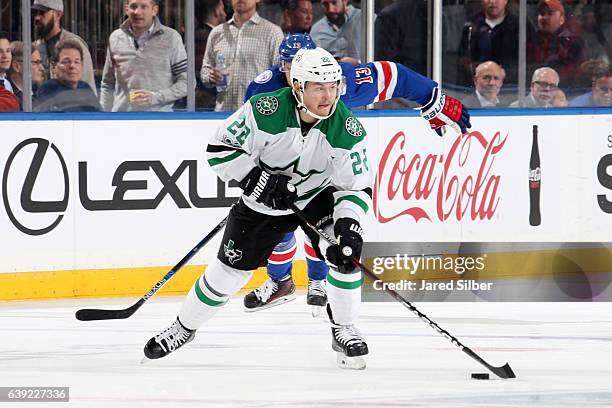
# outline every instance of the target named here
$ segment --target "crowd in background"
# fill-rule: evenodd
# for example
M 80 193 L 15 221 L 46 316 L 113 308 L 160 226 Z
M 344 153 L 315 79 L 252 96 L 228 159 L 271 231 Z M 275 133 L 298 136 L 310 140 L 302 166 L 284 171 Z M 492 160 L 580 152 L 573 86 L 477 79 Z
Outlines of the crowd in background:
M 612 106 L 612 5 L 609 1 L 587 0 L 529 0 L 526 33 L 526 62 L 527 94 L 519 96 L 519 24 L 517 0 L 445 1 L 443 16 L 444 49 L 442 85 L 446 92 L 459 97 L 468 107 L 529 107 Z M 185 22 L 181 2 L 153 0 L 118 0 L 105 2 L 105 12 L 114 18 L 114 25 L 101 50 L 87 29 L 75 34 L 66 28 L 67 0 L 34 0 L 32 4 L 31 91 L 34 111 L 170 111 L 186 109 L 188 60 L 185 45 Z M 247 86 L 259 74 L 279 61 L 279 44 L 288 32 L 309 32 L 316 44 L 326 49 L 339 61 L 357 64 L 362 63 L 362 18 L 358 3 L 345 0 L 196 0 L 195 43 L 196 110 L 233 111 L 241 105 Z M 399 62 L 424 75 L 431 75 L 431 3 L 426 0 L 376 1 L 375 40 L 375 59 Z M 24 49 L 19 30 L 4 30 L 7 21 L 13 21 L 0 0 L 0 91 L 0 111 L 22 110 Z

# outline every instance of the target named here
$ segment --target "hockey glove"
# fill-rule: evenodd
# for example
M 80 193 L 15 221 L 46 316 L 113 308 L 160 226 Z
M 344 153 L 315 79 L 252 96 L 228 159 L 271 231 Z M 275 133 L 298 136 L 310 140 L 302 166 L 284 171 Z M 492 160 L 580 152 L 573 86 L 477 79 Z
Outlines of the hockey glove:
M 450 126 L 457 132 L 461 134 L 465 133 L 471 126 L 469 112 L 462 102 L 455 98 L 444 94 L 436 87 L 433 91 L 431 100 L 421 108 L 421 115 L 430 123 L 430 127 L 435 130 L 439 136 L 443 136 L 445 132 L 445 126 Z
M 349 273 L 353 271 L 355 266 L 352 262 L 352 258 L 360 259 L 363 244 L 362 229 L 357 221 L 350 218 L 339 218 L 334 225 L 334 233 L 337 238 L 337 244 L 329 247 L 326 252 L 327 261 L 336 266 L 341 273 Z
M 271 174 L 255 166 L 249 173 L 240 183 L 240 186 L 243 190 L 245 195 L 273 209 L 284 210 L 288 210 L 288 203 L 296 202 L 297 196 L 296 188 L 290 182 L 290 177 L 285 175 Z

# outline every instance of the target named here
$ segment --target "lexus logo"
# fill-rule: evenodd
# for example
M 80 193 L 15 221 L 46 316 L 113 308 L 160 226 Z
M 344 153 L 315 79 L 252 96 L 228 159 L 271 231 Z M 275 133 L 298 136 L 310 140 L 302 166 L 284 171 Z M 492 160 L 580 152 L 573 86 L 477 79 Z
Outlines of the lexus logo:
M 37 138 L 31 138 L 23 141 L 13 149 L 7 160 L 2 179 L 2 191 L 4 206 L 11 222 L 22 232 L 29 235 L 42 235 L 51 231 L 60 223 L 68 206 L 69 192 L 69 182 L 67 166 L 62 155 L 56 146 L 45 139 Z M 19 158 L 27 156 L 19 153 L 29 145 L 35 145 L 36 149 L 19 194 L 21 210 L 26 213 L 47 213 L 58 214 L 52 222 L 45 227 L 41 228 L 28 227 L 23 220 L 20 221 L 16 215 L 17 209 L 11 207 L 11 200 L 9 200 L 9 181 L 14 184 L 15 180 L 11 180 L 11 168 L 14 163 L 19 163 Z M 32 196 L 41 168 L 46 160 L 53 160 L 53 154 L 49 150 L 49 146 L 60 163 L 63 174 L 64 193 L 62 201 L 35 201 Z M 18 188 L 11 183 L 11 191 L 19 192 Z

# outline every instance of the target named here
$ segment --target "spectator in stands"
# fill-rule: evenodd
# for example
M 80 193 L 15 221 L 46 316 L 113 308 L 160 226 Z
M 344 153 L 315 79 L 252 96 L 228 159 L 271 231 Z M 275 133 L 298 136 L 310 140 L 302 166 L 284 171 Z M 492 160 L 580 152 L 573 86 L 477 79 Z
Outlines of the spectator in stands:
M 601 4 L 585 6 L 582 13 L 579 17 L 580 21 L 580 26 L 582 30 L 580 36 L 584 41 L 588 59 L 607 59 L 608 61 L 612 59 L 612 4 Z
M 215 27 L 210 34 L 200 73 L 202 81 L 206 86 L 218 86 L 218 92 L 215 111 L 235 111 L 242 105 L 245 92 L 250 82 L 256 75 L 279 60 L 278 48 L 284 36 L 280 27 L 259 16 L 256 10 L 258 0 L 232 0 L 234 15 L 229 21 Z M 217 64 L 222 58 L 227 66 L 228 77 L 224 78 L 222 67 Z M 227 80 L 227 86 L 223 90 L 224 80 Z
M 573 86 L 580 72 L 579 68 L 581 63 L 585 61 L 586 55 L 583 40 L 564 27 L 565 19 L 565 10 L 559 0 L 541 0 L 538 6 L 537 31 L 527 43 L 527 62 L 530 69 L 540 66 L 548 66 L 558 72 L 561 81 L 569 88 Z
M 82 80 L 84 53 L 79 40 L 67 39 L 57 43 L 51 66 L 54 78 L 47 81 L 41 86 L 37 94 L 34 106 L 34 112 L 62 112 L 85 111 L 101 111 L 96 95 L 88 84 Z
M 469 107 L 484 108 L 491 108 L 505 106 L 500 103 L 499 94 L 500 90 L 504 83 L 505 75 L 504 69 L 499 65 L 493 61 L 485 61 L 477 66 L 473 80 L 475 91 L 462 100 L 463 104 Z
M 543 67 L 536 70 L 533 74 L 530 88 L 531 91 L 524 101 L 523 107 L 552 107 L 554 99 L 559 89 L 559 75 L 555 70 L 549 67 Z M 517 107 L 521 106 L 519 101 L 515 101 L 509 107 Z
M 13 87 L 7 79 L 7 74 L 10 68 L 12 59 L 12 55 L 11 51 L 10 40 L 6 32 L 0 31 L 0 84 L 5 89 L 13 93 Z
M 102 79 L 100 101 L 104 111 L 171 111 L 175 101 L 187 95 L 187 58 L 186 51 L 179 33 L 175 30 L 161 24 L 158 18 L 158 0 L 126 0 L 125 9 L 128 18 L 110 35 Z
M 552 106 L 555 107 L 567 107 L 568 105 L 568 101 L 564 91 L 563 90 L 559 88 L 555 94 L 552 101 Z
M 8 90 L 4 87 L 4 81 L 0 80 L 0 112 L 14 112 L 18 111 L 19 107 L 19 102 L 13 93 Z
M 201 5 L 204 9 L 204 20 L 200 27 L 195 32 L 195 73 L 201 72 L 202 64 L 209 36 L 213 28 L 226 21 L 227 17 L 223 0 L 201 0 Z M 205 87 L 199 75 L 196 75 L 197 86 L 196 89 L 196 107 L 200 110 L 214 110 L 216 98 L 216 92 L 215 88 Z
M 283 22 L 281 27 L 284 33 L 309 33 L 311 29 L 313 20 L 313 15 L 312 0 L 282 0 L 281 4 L 283 11 Z
M 12 60 L 10 69 L 8 73 L 8 79 L 12 85 L 13 91 L 20 103 L 20 110 L 22 109 L 23 95 L 23 43 L 20 41 L 13 41 L 11 44 Z M 44 67 L 43 67 L 40 53 L 36 47 L 32 44 L 31 53 L 31 70 L 32 94 L 35 95 L 38 89 L 42 84 L 44 80 Z
M 609 65 L 606 65 L 593 72 L 592 83 L 592 88 L 590 92 L 579 96 L 573 100 L 570 105 L 574 107 L 585 106 L 603 106 L 607 107 L 612 106 L 612 71 Z
M 507 12 L 507 6 L 508 0 L 482 0 L 482 11 L 475 16 L 472 21 L 464 25 L 458 53 L 459 74 L 465 84 L 471 83 L 475 66 L 484 61 L 494 61 L 504 67 L 507 74 L 506 83 L 513 84 L 518 84 L 518 49 L 519 27 L 518 17 Z M 528 22 L 528 32 L 533 32 L 533 28 Z
M 375 21 L 375 60 L 386 60 L 400 63 L 423 75 L 428 75 L 427 68 L 427 57 L 428 53 L 427 46 L 427 0 L 398 0 L 382 9 Z
M 47 78 L 53 78 L 53 74 L 50 68 L 50 63 L 54 58 L 54 53 L 58 42 L 63 40 L 72 39 L 79 41 L 82 48 L 84 57 L 83 62 L 83 81 L 89 84 L 93 91 L 96 92 L 96 87 L 92 60 L 87 43 L 79 36 L 71 32 L 61 28 L 61 21 L 64 14 L 64 7 L 63 0 L 34 0 L 32 10 L 36 40 L 35 44 L 41 54 L 41 58 L 44 66 Z
M 355 8 L 349 4 L 349 0 L 322 0 L 325 16 L 316 22 L 312 27 L 310 34 L 312 38 L 318 46 L 323 48 L 330 52 L 339 62 L 348 62 L 356 65 L 360 61 L 361 39 L 361 10 Z

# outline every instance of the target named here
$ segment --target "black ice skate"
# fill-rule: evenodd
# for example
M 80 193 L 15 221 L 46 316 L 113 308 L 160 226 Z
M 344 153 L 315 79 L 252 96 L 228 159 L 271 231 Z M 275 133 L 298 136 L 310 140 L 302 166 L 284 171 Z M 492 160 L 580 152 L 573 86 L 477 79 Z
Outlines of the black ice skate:
M 317 317 L 320 316 L 323 309 L 327 303 L 327 297 L 325 284 L 327 284 L 325 280 L 309 280 L 308 287 L 307 300 L 307 304 L 311 306 L 311 312 L 313 317 Z
M 158 359 L 166 356 L 172 352 L 190 342 L 195 336 L 196 330 L 191 330 L 184 327 L 177 318 L 170 327 L 166 328 L 159 334 L 149 340 L 144 348 L 144 353 L 147 359 Z
M 327 311 L 330 319 L 332 335 L 332 349 L 337 352 L 337 363 L 340 368 L 347 369 L 362 370 L 366 368 L 366 363 L 362 356 L 368 355 L 368 347 L 363 338 L 353 325 L 339 325 L 334 322 L 329 304 L 327 304 Z
M 244 305 L 247 312 L 252 312 L 265 309 L 285 303 L 295 299 L 295 286 L 291 278 L 280 281 L 276 281 L 269 278 L 258 288 L 246 295 L 244 299 Z

